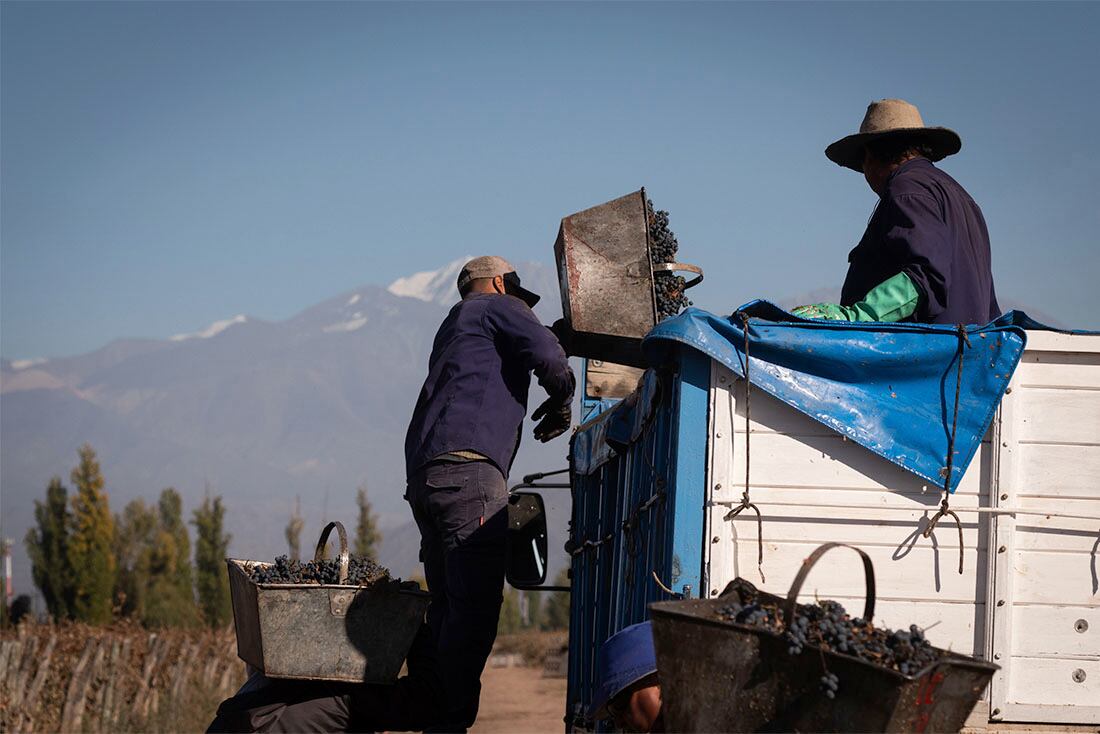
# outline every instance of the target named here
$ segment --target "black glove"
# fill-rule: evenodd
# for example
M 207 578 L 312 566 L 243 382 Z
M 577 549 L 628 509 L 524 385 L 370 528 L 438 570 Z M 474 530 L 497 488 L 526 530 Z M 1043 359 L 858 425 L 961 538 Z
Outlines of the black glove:
M 569 403 L 562 404 L 558 399 L 548 398 L 531 415 L 532 420 L 541 421 L 535 427 L 533 433 L 534 437 L 541 442 L 547 442 L 560 435 L 569 428 L 571 421 L 571 407 Z

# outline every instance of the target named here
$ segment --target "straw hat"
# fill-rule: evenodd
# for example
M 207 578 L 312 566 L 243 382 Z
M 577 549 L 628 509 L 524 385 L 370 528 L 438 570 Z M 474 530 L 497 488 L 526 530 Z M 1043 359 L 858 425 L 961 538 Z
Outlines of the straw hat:
M 945 127 L 926 127 L 916 106 L 900 99 L 886 99 L 870 103 L 858 133 L 847 136 L 826 147 L 825 153 L 828 158 L 839 165 L 863 172 L 864 149 L 867 142 L 886 137 L 908 137 L 927 145 L 932 149 L 931 161 L 938 161 L 949 155 L 957 153 L 961 148 L 961 139 L 957 133 Z

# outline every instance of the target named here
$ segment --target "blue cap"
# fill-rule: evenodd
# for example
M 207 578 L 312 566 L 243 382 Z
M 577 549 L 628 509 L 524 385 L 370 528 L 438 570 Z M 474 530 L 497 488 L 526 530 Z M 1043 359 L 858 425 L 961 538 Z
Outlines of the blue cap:
M 590 710 L 592 718 L 603 718 L 606 704 L 618 694 L 631 685 L 657 671 L 651 624 L 647 621 L 627 627 L 605 641 L 598 653 L 596 691 Z

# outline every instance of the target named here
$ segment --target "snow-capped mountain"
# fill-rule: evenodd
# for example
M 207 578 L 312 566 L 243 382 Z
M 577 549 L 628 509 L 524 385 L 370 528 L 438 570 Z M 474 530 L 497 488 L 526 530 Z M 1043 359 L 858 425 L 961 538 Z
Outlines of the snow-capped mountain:
M 458 300 L 456 285 L 458 275 L 464 264 L 473 257 L 467 256 L 451 262 L 437 270 L 417 272 L 409 276 L 396 279 L 386 289 L 394 295 L 408 297 L 449 307 Z
M 196 332 L 163 339 L 118 340 L 88 354 L 33 363 L 0 362 L 0 482 L 3 488 L 2 537 L 22 539 L 33 521 L 33 502 L 41 499 L 51 476 L 67 478 L 83 442 L 92 444 L 99 456 L 114 513 L 133 498 L 152 500 L 169 485 L 181 491 L 187 513 L 199 503 L 206 489 L 224 496 L 235 557 L 264 558 L 286 550 L 283 531 L 297 496 L 307 522 L 302 544 L 330 518 L 353 522 L 355 488 L 365 481 L 386 535 L 382 560 L 402 575 L 416 565 L 415 545 L 400 542 L 411 531 L 394 529 L 409 519 L 404 493 L 403 441 L 405 429 L 422 382 L 434 332 L 457 296 L 454 280 L 465 259 L 401 279 L 387 287 L 368 285 L 337 295 L 279 323 L 237 315 Z M 542 445 L 530 439 L 530 426 L 512 475 L 564 466 L 568 439 Z M 526 283 L 545 296 L 537 311 L 547 324 L 560 314 L 554 270 L 542 264 L 516 263 Z M 26 591 L 30 577 L 23 543 L 15 543 L 16 585 Z
M 238 315 L 229 319 L 216 321 L 204 329 L 197 332 L 177 334 L 170 337 L 170 341 L 181 341 L 198 338 L 200 339 L 211 338 L 223 332 L 227 329 L 237 324 L 245 323 L 248 319 L 243 315 Z

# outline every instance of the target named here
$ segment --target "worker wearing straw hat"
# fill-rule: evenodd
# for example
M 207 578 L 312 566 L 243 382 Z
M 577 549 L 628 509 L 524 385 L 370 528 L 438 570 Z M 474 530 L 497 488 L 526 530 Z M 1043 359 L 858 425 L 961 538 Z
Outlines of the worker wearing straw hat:
M 949 128 L 925 126 L 917 108 L 901 99 L 886 99 L 870 104 L 858 133 L 844 137 L 825 148 L 826 157 L 839 165 L 860 172 L 880 199 L 861 240 L 849 254 L 849 267 L 839 304 L 823 303 L 797 307 L 792 313 L 807 318 L 854 321 L 948 323 L 985 323 L 1000 315 L 992 277 L 989 234 L 980 208 L 958 182 L 933 164 L 961 150 L 961 138 Z

